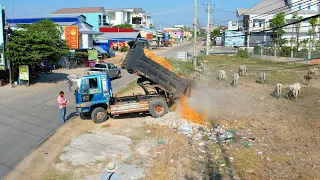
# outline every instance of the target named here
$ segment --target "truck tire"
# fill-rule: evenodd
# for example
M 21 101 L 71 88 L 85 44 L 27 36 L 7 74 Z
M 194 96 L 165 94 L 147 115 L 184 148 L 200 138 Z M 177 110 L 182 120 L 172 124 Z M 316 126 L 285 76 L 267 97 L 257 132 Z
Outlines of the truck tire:
M 108 115 L 106 110 L 104 108 L 100 107 L 97 107 L 92 111 L 91 116 L 92 120 L 96 123 L 99 124 L 97 123 L 102 123 L 106 121 L 108 119 Z
M 161 100 L 157 99 L 153 100 L 149 105 L 149 111 L 152 117 L 157 118 L 161 117 L 168 113 L 168 107 L 167 103 Z

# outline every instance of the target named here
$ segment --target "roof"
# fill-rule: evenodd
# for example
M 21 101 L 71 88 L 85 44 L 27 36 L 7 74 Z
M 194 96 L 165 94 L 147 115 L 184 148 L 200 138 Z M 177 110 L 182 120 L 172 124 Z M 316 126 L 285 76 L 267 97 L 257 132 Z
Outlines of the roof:
M 287 4 L 286 5 L 285 0 L 280 1 L 278 0 L 262 0 L 262 1 L 250 8 L 238 8 L 237 11 L 237 15 L 239 16 L 245 14 L 260 14 L 267 13 L 267 14 L 271 11 L 279 8 L 280 7 L 284 7 L 280 9 L 283 11 L 285 11 L 289 10 L 289 8 Z M 272 15 L 272 12 L 271 13 Z
M 31 17 L 17 18 L 11 18 L 6 19 L 6 22 L 10 24 L 28 24 L 35 23 L 35 22 L 47 19 L 49 19 L 58 24 L 60 23 L 73 24 L 79 21 L 79 16 L 71 16 L 69 17 L 35 17 L 29 18 Z
M 51 13 L 52 14 L 67 14 L 84 13 L 92 13 L 103 12 L 104 10 L 104 8 L 102 7 L 84 7 L 82 8 L 64 8 Z
M 97 38 L 100 39 L 107 39 L 122 38 L 137 38 L 140 33 L 138 32 L 115 32 L 117 33 L 113 32 L 109 32 L 111 33 L 104 33 Z
M 104 33 L 93 31 L 79 31 L 80 34 L 84 34 L 95 35 L 101 35 Z
M 144 12 L 142 8 L 134 8 L 134 10 L 137 14 L 141 13 L 145 13 L 145 10 Z
M 102 47 L 98 46 L 93 46 L 93 48 L 102 53 L 107 53 L 107 51 L 105 51 Z

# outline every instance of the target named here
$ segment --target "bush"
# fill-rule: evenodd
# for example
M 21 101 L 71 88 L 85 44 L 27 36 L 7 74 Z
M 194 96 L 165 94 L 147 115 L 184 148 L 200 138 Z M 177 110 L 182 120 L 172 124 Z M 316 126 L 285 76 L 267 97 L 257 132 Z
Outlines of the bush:
M 254 48 L 254 54 L 259 54 L 260 53 L 262 48 L 260 47 L 262 46 L 255 45 Z
M 282 46 L 280 52 L 281 53 L 277 56 L 286 57 L 291 57 L 291 47 L 287 46 Z
M 126 52 L 130 49 L 126 46 L 121 46 L 119 50 L 121 52 Z
M 248 53 L 246 49 L 239 49 L 237 53 L 236 57 L 241 58 L 249 58 L 249 57 Z

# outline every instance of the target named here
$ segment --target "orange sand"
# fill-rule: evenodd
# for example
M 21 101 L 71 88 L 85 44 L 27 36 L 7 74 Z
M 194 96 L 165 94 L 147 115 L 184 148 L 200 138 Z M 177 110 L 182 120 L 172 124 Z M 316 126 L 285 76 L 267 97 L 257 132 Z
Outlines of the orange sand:
M 153 52 L 147 49 L 144 49 L 144 51 L 145 55 L 151 59 L 164 67 L 173 72 L 173 69 L 170 63 L 164 58 L 156 56 Z
M 185 119 L 190 120 L 195 123 L 202 124 L 204 123 L 204 121 L 200 114 L 198 113 L 194 110 L 190 108 L 187 100 L 187 96 L 182 96 L 181 101 L 181 112 L 180 112 L 182 117 Z

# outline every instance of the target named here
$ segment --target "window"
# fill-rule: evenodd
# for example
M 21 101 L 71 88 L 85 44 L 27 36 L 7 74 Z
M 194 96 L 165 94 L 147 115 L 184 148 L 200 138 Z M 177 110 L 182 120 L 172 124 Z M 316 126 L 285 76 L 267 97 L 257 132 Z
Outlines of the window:
M 98 87 L 97 78 L 92 78 L 90 79 L 89 80 L 89 87 L 90 89 L 94 89 Z
M 312 9 L 311 8 L 311 4 L 309 2 L 308 4 L 308 10 Z
M 111 64 L 106 64 L 108 65 L 108 69 L 111 69 Z
M 111 69 L 114 69 L 115 67 L 115 65 L 111 64 Z
M 262 24 L 260 20 L 259 23 L 259 27 L 262 27 Z
M 98 15 L 98 24 L 101 25 L 101 19 L 102 19 L 101 15 Z
M 303 9 L 302 8 L 302 5 L 300 3 L 299 5 L 299 10 Z

